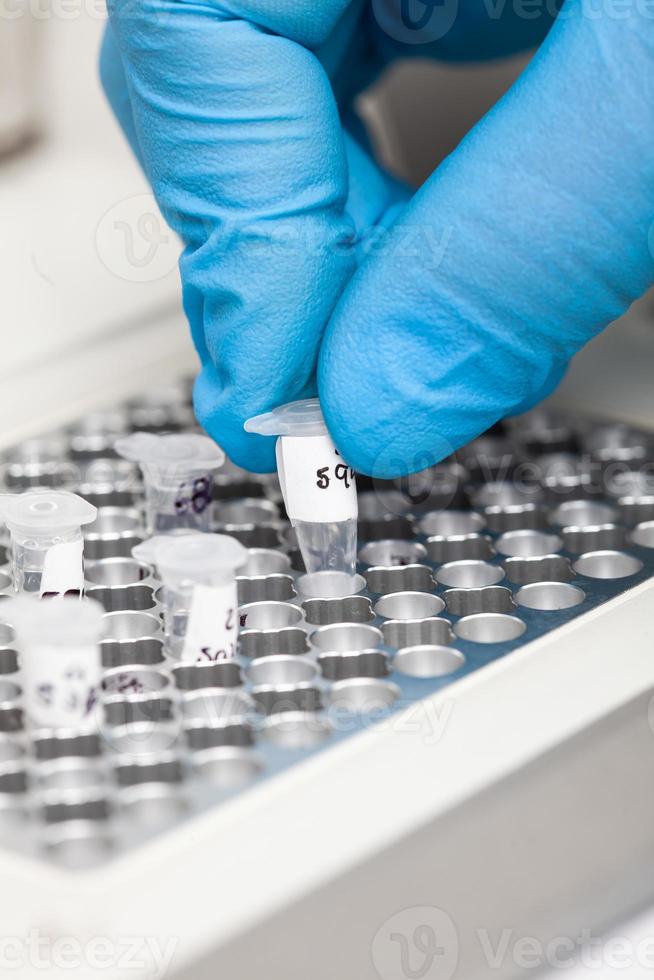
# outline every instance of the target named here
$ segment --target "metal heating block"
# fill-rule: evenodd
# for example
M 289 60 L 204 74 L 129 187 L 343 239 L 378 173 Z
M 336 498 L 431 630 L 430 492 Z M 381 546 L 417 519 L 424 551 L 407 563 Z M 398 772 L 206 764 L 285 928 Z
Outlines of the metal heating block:
M 192 431 L 189 386 L 182 384 L 7 451 L 2 482 L 9 493 L 42 486 L 72 489 L 99 508 L 97 521 L 84 529 L 86 593 L 106 609 L 102 657 L 105 676 L 93 733 L 35 730 L 23 719 L 20 658 L 10 626 L 0 626 L 0 827 L 3 931 L 23 935 L 30 927 L 82 938 L 96 934 L 173 936 L 177 949 L 170 972 L 203 979 L 222 967 L 231 980 L 258 975 L 403 979 L 392 944 L 383 945 L 383 925 L 407 909 L 439 907 L 457 928 L 457 971 L 433 976 L 483 976 L 486 968 L 475 930 L 510 926 L 532 936 L 604 922 L 649 898 L 651 883 L 654 745 L 650 699 L 654 678 L 650 597 L 654 562 L 654 441 L 650 435 L 617 425 L 575 426 L 541 413 L 497 427 L 443 464 L 402 481 L 359 481 L 359 560 L 353 596 L 328 598 L 303 594 L 301 558 L 284 512 L 278 481 L 225 466 L 214 479 L 213 529 L 234 536 L 249 550 L 247 564 L 239 571 L 240 647 L 236 659 L 198 665 L 167 659 L 162 628 L 161 584 L 155 569 L 133 559 L 132 548 L 145 538 L 142 489 L 137 469 L 114 454 L 113 441 L 131 431 Z M 13 591 L 7 554 L 0 579 L 4 596 Z M 519 975 L 510 962 L 497 975 Z

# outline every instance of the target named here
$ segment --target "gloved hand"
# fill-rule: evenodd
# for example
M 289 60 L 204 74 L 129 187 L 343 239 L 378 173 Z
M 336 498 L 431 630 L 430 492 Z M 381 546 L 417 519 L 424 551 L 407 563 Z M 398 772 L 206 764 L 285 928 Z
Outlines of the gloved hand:
M 520 17 L 523 7 L 462 0 L 461 9 L 420 0 L 431 43 L 411 47 L 394 28 L 410 0 L 372 0 L 373 14 L 363 0 L 218 0 L 202 3 L 156 0 L 134 10 L 127 0 L 114 0 L 102 61 L 104 84 L 155 190 L 165 215 L 188 244 L 181 262 L 186 307 L 203 366 L 196 390 L 196 409 L 203 424 L 237 462 L 255 469 L 273 467 L 272 446 L 240 432 L 246 416 L 311 392 L 315 357 L 335 303 L 346 289 L 327 329 L 319 364 L 320 396 L 334 439 L 348 462 L 366 472 L 387 476 L 422 468 L 552 387 L 574 352 L 646 289 L 654 276 L 648 240 L 652 163 L 654 37 L 641 6 L 595 9 L 570 0 L 528 71 L 398 216 L 403 195 L 397 184 L 381 173 L 341 123 L 352 97 L 399 52 L 451 58 L 478 58 L 508 53 L 538 41 L 550 27 L 547 15 Z M 388 225 L 395 224 L 349 281 L 363 251 L 355 245 L 377 223 Z

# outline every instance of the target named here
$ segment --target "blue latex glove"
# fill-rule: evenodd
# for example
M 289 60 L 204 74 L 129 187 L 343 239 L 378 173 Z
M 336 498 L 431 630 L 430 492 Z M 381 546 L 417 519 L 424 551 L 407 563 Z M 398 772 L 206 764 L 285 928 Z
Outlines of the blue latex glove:
M 204 367 L 195 391 L 199 419 L 236 461 L 256 469 L 272 466 L 272 448 L 240 431 L 246 416 L 312 391 L 315 360 L 326 324 L 343 290 L 320 353 L 319 382 L 323 406 L 336 443 L 352 465 L 382 477 L 422 468 L 550 388 L 575 350 L 627 307 L 653 280 L 648 246 L 654 53 L 651 26 L 636 4 L 611 16 L 569 2 L 529 70 L 397 217 L 403 194 L 341 127 L 351 99 L 393 56 L 409 53 L 447 58 L 479 58 L 508 53 L 537 42 L 551 25 L 545 15 L 520 17 L 521 7 L 462 0 L 459 7 L 412 1 L 425 12 L 430 44 L 404 46 L 400 0 L 372 0 L 372 5 L 344 0 L 247 0 L 207 3 L 155 0 L 135 9 L 125 0 L 115 0 L 102 61 L 105 86 L 170 222 L 188 243 L 181 265 L 187 312 Z M 351 279 L 363 250 L 354 246 L 375 224 L 396 218 L 391 232 Z

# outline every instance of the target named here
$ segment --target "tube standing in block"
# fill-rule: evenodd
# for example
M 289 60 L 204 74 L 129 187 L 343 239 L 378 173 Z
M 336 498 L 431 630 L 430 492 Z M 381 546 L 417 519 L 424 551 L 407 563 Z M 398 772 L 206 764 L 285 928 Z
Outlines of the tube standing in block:
M 212 662 L 230 658 L 236 655 L 239 623 L 236 572 L 247 561 L 247 551 L 239 542 L 226 535 L 191 533 L 185 534 L 155 537 L 135 547 L 132 553 L 139 560 L 156 565 L 164 584 L 164 595 L 166 639 L 169 652 L 175 658 L 195 662 Z
M 20 656 L 21 682 L 24 692 L 26 714 L 31 724 L 38 727 L 57 728 L 77 728 L 90 721 L 95 706 L 102 673 L 100 643 L 103 626 L 103 606 L 90 598 L 74 599 L 66 597 L 56 602 L 40 602 L 34 597 L 22 595 L 10 599 L 2 604 L 2 618 L 15 629 Z
M 296 533 L 306 568 L 309 573 L 339 571 L 353 577 L 356 568 L 358 504 L 354 472 L 343 460 L 336 449 L 327 430 L 318 399 L 309 399 L 288 404 L 266 414 L 250 419 L 244 426 L 248 432 L 279 437 L 276 448 L 278 471 L 287 512 Z
M 66 491 L 36 489 L 18 495 L 0 494 L 0 515 L 4 520 L 11 534 L 14 590 L 46 597 L 65 595 L 81 595 L 84 587 L 82 526 L 94 522 L 98 510 L 81 497 Z
M 144 477 L 148 530 L 154 534 L 167 534 L 181 528 L 202 531 L 209 531 L 211 514 L 213 472 L 223 465 L 225 458 L 223 451 L 208 437 L 197 434 L 177 434 L 157 435 L 150 433 L 135 433 L 125 438 L 118 439 L 115 444 L 116 452 L 126 459 L 139 464 Z

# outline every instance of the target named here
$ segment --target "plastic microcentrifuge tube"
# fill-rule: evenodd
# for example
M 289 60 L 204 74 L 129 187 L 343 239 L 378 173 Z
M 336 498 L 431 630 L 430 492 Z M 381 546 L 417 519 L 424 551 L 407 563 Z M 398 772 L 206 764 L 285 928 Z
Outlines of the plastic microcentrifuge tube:
M 247 550 L 233 538 L 219 534 L 190 532 L 186 534 L 153 537 L 132 549 L 133 557 L 156 566 L 164 583 L 164 616 L 168 651 L 174 658 L 196 662 L 213 662 L 236 656 L 239 623 L 236 572 L 247 560 Z
M 144 478 L 148 526 L 151 533 L 160 534 L 170 533 L 180 528 L 208 531 L 210 525 L 212 494 L 212 473 L 223 465 L 225 458 L 223 451 L 208 437 L 197 434 L 177 434 L 157 435 L 150 433 L 136 433 L 116 441 L 115 448 L 120 456 L 139 464 Z
M 266 436 L 279 436 L 276 447 L 278 470 L 287 513 L 295 530 L 307 572 L 341 572 L 353 577 L 356 569 L 358 504 L 354 472 L 343 460 L 336 449 L 327 430 L 318 399 L 309 399 L 288 404 L 268 413 L 250 419 L 245 425 L 246 431 Z
M 54 602 L 40 602 L 34 597 L 19 595 L 2 604 L 2 618 L 16 629 L 26 713 L 32 725 L 53 728 L 79 727 L 89 721 L 96 703 L 102 670 L 99 642 L 102 634 L 104 609 L 97 601 L 87 598 L 77 599 L 67 598 Z
M 36 489 L 18 495 L 0 494 L 0 515 L 11 532 L 14 587 L 17 592 L 25 592 L 47 597 L 66 595 L 81 595 L 84 587 L 82 526 L 95 521 L 98 509 L 72 492 Z

